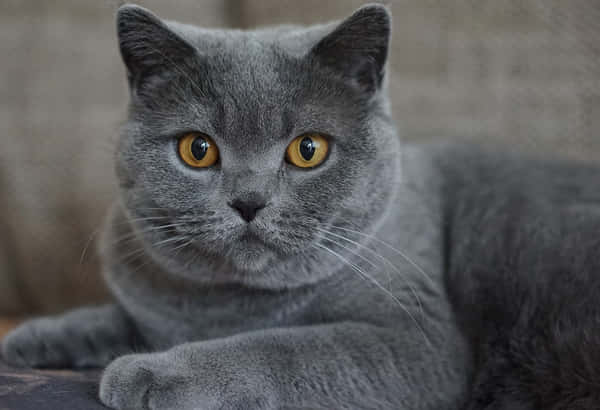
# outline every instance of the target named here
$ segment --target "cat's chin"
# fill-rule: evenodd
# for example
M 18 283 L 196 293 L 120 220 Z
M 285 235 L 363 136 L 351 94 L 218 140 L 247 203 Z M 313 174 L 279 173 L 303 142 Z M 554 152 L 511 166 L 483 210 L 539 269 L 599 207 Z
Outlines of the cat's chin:
M 273 251 L 263 244 L 254 241 L 250 242 L 246 241 L 232 243 L 227 253 L 227 258 L 233 267 L 240 272 L 253 273 L 264 272 L 276 257 Z
M 270 251 L 264 251 L 268 254 L 257 255 L 252 253 L 242 253 L 235 255 L 230 255 L 229 259 L 231 263 L 235 269 L 241 272 L 252 273 L 257 273 L 262 272 L 268 268 L 270 260 L 272 262 L 272 255 L 270 255 Z

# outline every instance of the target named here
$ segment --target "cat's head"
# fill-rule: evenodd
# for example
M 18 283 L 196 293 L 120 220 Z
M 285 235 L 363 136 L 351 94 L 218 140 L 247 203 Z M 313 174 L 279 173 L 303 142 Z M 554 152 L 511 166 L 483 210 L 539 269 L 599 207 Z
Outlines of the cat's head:
M 371 230 L 383 216 L 393 189 L 398 159 L 398 140 L 391 120 L 385 88 L 385 67 L 390 35 L 390 14 L 382 5 L 366 5 L 342 22 L 305 28 L 287 26 L 250 31 L 212 30 L 164 21 L 137 5 L 120 7 L 117 20 L 120 48 L 127 70 L 131 94 L 129 118 L 118 143 L 117 166 L 123 206 L 155 259 L 174 273 L 201 280 L 238 283 L 273 288 L 296 286 L 328 276 L 357 245 L 327 235 L 339 227 L 365 232 Z

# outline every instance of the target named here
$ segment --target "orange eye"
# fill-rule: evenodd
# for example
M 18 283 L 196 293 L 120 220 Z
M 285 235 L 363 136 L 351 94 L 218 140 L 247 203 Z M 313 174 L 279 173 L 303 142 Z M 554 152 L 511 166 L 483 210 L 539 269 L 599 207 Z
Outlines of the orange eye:
M 213 140 L 205 134 L 199 133 L 190 133 L 183 136 L 179 141 L 178 150 L 180 158 L 189 166 L 197 168 L 205 168 L 213 165 L 219 160 L 219 152 L 217 147 Z
M 329 148 L 329 144 L 326 138 L 319 134 L 304 134 L 294 139 L 287 148 L 286 155 L 286 159 L 292 164 L 298 167 L 305 168 L 312 168 L 318 166 L 326 159 Z

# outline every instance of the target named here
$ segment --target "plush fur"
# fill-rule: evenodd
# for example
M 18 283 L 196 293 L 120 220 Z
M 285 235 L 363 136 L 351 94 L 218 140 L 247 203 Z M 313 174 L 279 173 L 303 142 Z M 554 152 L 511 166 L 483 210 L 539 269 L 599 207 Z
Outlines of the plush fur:
M 597 198 L 592 187 L 598 171 L 590 167 L 545 164 L 458 147 L 400 147 L 385 90 L 385 67 L 391 26 L 389 12 L 381 5 L 367 5 L 342 22 L 306 28 L 289 26 L 248 31 L 209 30 L 161 20 L 145 9 L 125 5 L 118 13 L 118 35 L 132 93 L 128 122 L 123 128 L 115 159 L 121 193 L 108 218 L 101 251 L 105 265 L 105 277 L 116 303 L 31 321 L 11 333 L 2 343 L 3 358 L 16 365 L 47 367 L 107 366 L 100 384 L 100 400 L 113 409 L 262 409 L 301 408 L 441 410 L 462 408 L 533 409 L 551 403 L 594 403 L 586 388 L 599 381 L 592 370 L 579 368 L 597 345 L 588 321 L 596 318 L 583 297 L 593 298 L 593 273 L 597 266 Z M 330 152 L 324 163 L 315 169 L 299 169 L 284 160 L 289 141 L 307 132 L 319 132 L 330 138 Z M 177 156 L 177 139 L 191 130 L 210 134 L 221 152 L 219 162 L 209 169 L 192 169 Z M 231 204 L 259 199 L 266 205 L 251 222 L 243 220 Z M 573 279 L 564 294 L 556 290 L 566 276 Z M 585 330 L 586 338 L 567 338 Z
M 597 365 L 600 359 L 600 306 L 597 302 L 600 292 L 600 193 L 596 186 L 600 173 L 599 167 L 555 161 L 551 162 L 488 151 L 473 152 L 455 148 L 448 151 L 438 163 L 444 177 L 445 229 L 448 286 L 461 321 L 473 345 L 477 363 L 473 396 L 469 409 L 560 409 L 579 410 L 600 408 L 600 371 Z

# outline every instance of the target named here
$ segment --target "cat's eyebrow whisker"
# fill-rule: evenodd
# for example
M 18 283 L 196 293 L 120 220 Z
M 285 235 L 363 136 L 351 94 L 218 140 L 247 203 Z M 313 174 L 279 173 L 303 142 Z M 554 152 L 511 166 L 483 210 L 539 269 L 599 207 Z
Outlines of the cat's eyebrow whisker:
M 407 279 L 403 277 L 402 273 L 391 261 L 367 246 L 342 236 L 328 231 L 321 228 L 316 228 L 321 232 L 348 242 L 366 250 L 394 270 L 398 275 L 404 279 L 415 299 L 419 308 L 421 316 L 424 317 L 424 312 L 421 300 L 415 288 L 411 285 Z M 349 247 L 343 245 L 338 242 L 325 237 L 320 237 L 331 242 L 351 252 L 355 255 L 368 262 L 374 267 L 378 267 L 369 260 L 353 250 Z M 387 268 L 385 272 L 389 275 L 389 271 Z
M 390 244 L 385 241 L 380 239 L 373 235 L 363 233 L 359 231 L 334 225 L 330 225 L 332 228 L 353 233 L 357 235 L 371 239 L 381 244 L 394 252 L 406 260 L 410 264 L 434 286 L 437 286 L 433 280 L 418 264 L 402 251 L 396 248 Z
M 376 286 L 394 301 L 409 317 L 413 322 L 421 334 L 429 348 L 432 348 L 433 346 L 422 327 L 411 312 L 406 307 L 395 295 L 383 286 L 374 278 L 366 273 L 361 268 L 333 250 L 324 245 L 315 242 L 312 246 L 322 249 L 330 253 L 346 264 L 356 272 L 361 278 L 366 279 Z

